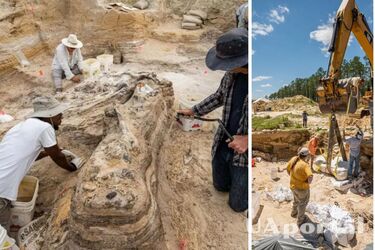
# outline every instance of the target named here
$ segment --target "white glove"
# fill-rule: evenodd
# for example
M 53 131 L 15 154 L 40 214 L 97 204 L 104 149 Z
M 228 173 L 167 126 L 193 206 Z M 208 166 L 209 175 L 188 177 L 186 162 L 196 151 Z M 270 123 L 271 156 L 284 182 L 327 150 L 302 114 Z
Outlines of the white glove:
M 84 161 L 79 157 L 70 151 L 66 150 L 62 150 L 61 152 L 65 155 L 68 161 L 69 162 L 73 164 L 77 169 L 77 170 L 81 168 L 81 167 L 84 163 Z
M 66 150 L 62 150 L 61 153 L 63 153 L 65 156 L 68 162 L 71 162 L 73 159 L 79 157 L 70 151 Z
M 77 170 L 81 168 L 84 163 L 84 160 L 80 159 L 82 158 L 77 157 L 75 158 L 70 162 L 77 168 Z

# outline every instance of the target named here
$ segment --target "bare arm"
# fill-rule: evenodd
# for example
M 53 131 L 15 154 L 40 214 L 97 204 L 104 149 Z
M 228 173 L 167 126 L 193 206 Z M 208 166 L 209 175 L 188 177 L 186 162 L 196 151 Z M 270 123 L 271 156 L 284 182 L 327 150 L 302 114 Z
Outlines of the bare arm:
M 55 163 L 62 168 L 72 172 L 72 171 L 76 171 L 77 169 L 74 165 L 68 162 L 65 156 L 61 151 L 57 144 L 53 146 L 48 148 L 45 148 L 45 151 L 48 156 L 50 156 Z
M 40 152 L 40 153 L 37 158 L 36 161 L 37 161 L 46 157 L 47 156 L 49 155 L 45 152 L 47 151 L 44 151 Z

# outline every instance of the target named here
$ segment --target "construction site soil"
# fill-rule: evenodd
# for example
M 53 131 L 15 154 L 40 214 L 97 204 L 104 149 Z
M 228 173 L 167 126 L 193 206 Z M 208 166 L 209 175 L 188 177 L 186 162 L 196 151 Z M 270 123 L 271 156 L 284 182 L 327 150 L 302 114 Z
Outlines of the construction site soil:
M 195 103 L 217 90 L 223 72 L 209 72 L 204 63 L 205 54 L 220 33 L 234 26 L 234 10 L 242 1 L 168 1 L 160 0 L 150 3 L 149 9 L 123 11 L 108 7 L 110 1 L 70 0 L 59 1 L 41 0 L 36 1 L 0 0 L 0 109 L 14 117 L 14 121 L 0 124 L 0 137 L 32 111 L 32 99 L 41 95 L 54 95 L 60 101 L 70 103 L 70 109 L 64 113 L 64 118 L 57 135 L 59 145 L 84 158 L 86 162 L 80 171 L 71 173 L 61 169 L 48 158 L 36 162 L 29 173 L 39 179 L 40 185 L 36 206 L 35 218 L 43 218 L 45 224 L 35 249 L 247 249 L 246 215 L 233 212 L 227 204 L 228 195 L 214 191 L 211 178 L 211 145 L 216 126 L 205 123 L 201 131 L 183 132 L 177 125 L 174 117 L 177 108 Z M 70 33 L 75 33 L 84 44 L 82 51 L 84 59 L 106 53 L 121 53 L 123 63 L 113 65 L 110 72 L 93 79 L 86 79 L 78 84 L 67 81 L 63 82 L 64 93 L 55 94 L 51 78 L 51 64 L 55 47 Z M 181 15 L 191 9 L 200 9 L 208 12 L 208 19 L 202 29 L 191 31 L 180 29 Z M 21 67 L 16 56 L 17 52 L 22 52 L 30 63 L 28 67 Z M 147 94 L 139 93 L 136 86 L 141 83 L 149 86 L 154 90 Z M 218 109 L 210 116 L 219 117 L 221 113 Z
M 290 179 L 286 171 L 278 173 L 274 181 L 271 177 L 273 169 L 285 169 L 288 161 L 297 153 L 297 149 L 302 146 L 307 146 L 309 140 L 312 135 L 319 135 L 319 146 L 323 151 L 318 150 L 318 154 L 325 154 L 328 142 L 329 115 L 311 112 L 317 109 L 317 103 L 305 100 L 302 105 L 296 105 L 294 109 L 290 109 L 288 103 L 294 103 L 305 98 L 297 97 L 278 101 L 267 104 L 275 111 L 267 112 L 258 112 L 252 116 L 272 117 L 287 115 L 295 124 L 300 124 L 300 128 L 291 128 L 257 131 L 252 133 L 252 154 L 260 160 L 252 170 L 252 181 L 253 199 L 259 195 L 260 204 L 264 206 L 257 223 L 253 225 L 253 240 L 258 240 L 270 235 L 270 230 L 274 224 L 279 233 L 283 233 L 284 225 L 296 225 L 296 220 L 290 216 L 292 206 L 291 202 L 278 202 L 271 199 L 266 194 L 273 191 L 280 186 L 288 188 Z M 362 170 L 366 171 L 365 181 L 371 184 L 366 195 L 360 195 L 350 190 L 344 193 L 335 189 L 331 181 L 335 179 L 332 175 L 320 173 L 315 173 L 311 187 L 310 202 L 325 205 L 336 205 L 350 213 L 356 224 L 356 235 L 354 240 L 346 247 L 335 245 L 341 249 L 363 249 L 372 242 L 373 228 L 373 197 L 372 193 L 373 181 L 373 138 L 371 129 L 370 116 L 360 118 L 356 115 L 349 116 L 341 113 L 337 117 L 341 131 L 345 128 L 347 135 L 354 135 L 357 129 L 355 125 L 359 125 L 364 131 L 365 136 L 362 142 L 360 164 Z M 302 128 L 302 114 L 303 110 L 310 110 L 307 123 L 307 128 Z M 363 218 L 365 223 L 362 232 L 358 232 L 357 218 Z M 291 235 L 299 239 L 304 239 L 298 231 Z M 340 154 L 337 145 L 333 153 L 334 157 Z M 309 218 L 316 222 L 311 214 L 308 214 Z M 267 223 L 271 219 L 276 224 Z M 284 103 L 284 110 L 279 104 Z

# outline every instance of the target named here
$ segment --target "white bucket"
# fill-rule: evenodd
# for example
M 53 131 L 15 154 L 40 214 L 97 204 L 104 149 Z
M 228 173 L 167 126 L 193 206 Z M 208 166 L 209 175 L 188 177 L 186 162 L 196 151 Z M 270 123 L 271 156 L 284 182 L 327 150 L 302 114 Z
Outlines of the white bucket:
M 252 194 L 252 219 L 253 221 L 256 216 L 260 208 L 260 194 L 259 192 L 255 192 L 253 193 Z
M 19 186 L 17 200 L 12 202 L 11 214 L 10 221 L 10 234 L 12 235 L 17 233 L 20 228 L 28 224 L 33 219 L 35 208 L 35 204 L 38 193 L 39 185 L 39 181 L 36 177 L 30 176 L 25 176 Z
M 83 66 L 83 74 L 85 79 L 91 78 L 99 76 L 101 72 L 100 67 L 100 63 L 97 59 L 93 58 L 88 58 L 90 59 L 87 59 L 82 62 Z
M 277 170 L 278 171 L 276 167 L 272 167 L 274 168 L 271 168 L 271 178 L 272 180 L 276 180 L 278 178 L 277 174 Z
M 193 131 L 198 130 L 202 128 L 203 123 L 201 120 L 191 119 L 182 117 L 181 116 L 177 122 L 178 124 L 182 129 L 183 130 L 187 132 L 189 131 Z
M 11 238 L 7 235 L 7 231 L 0 225 L 0 250 L 19 250 L 19 249 L 15 244 L 15 240 Z
M 177 121 L 180 127 L 185 131 L 193 131 L 201 129 L 203 124 L 203 121 L 199 120 L 180 117 L 178 121 Z M 191 108 L 196 104 L 193 102 L 181 99 L 179 101 L 179 108 L 182 109 L 189 109 Z
M 96 57 L 98 61 L 99 61 L 101 66 L 101 70 L 104 72 L 109 72 L 110 70 L 110 68 L 113 64 L 113 55 L 109 54 L 103 54 Z

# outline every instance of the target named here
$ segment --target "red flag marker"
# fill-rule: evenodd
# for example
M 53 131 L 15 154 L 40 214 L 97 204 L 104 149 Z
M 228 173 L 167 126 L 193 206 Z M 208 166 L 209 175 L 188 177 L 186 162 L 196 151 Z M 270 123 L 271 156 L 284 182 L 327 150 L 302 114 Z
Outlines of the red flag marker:
M 186 250 L 187 245 L 187 241 L 183 239 L 181 241 L 180 239 L 179 246 L 179 250 Z

